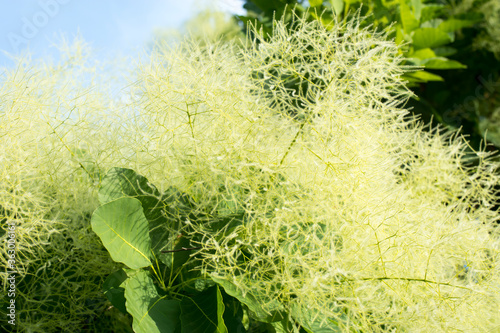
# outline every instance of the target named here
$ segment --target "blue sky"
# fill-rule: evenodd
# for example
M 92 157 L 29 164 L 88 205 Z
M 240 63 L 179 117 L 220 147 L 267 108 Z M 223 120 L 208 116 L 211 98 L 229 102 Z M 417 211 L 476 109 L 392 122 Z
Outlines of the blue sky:
M 14 64 L 5 53 L 20 54 L 28 49 L 34 58 L 47 57 L 54 57 L 57 53 L 52 45 L 58 41 L 62 33 L 70 40 L 79 33 L 86 42 L 90 43 L 99 57 L 108 57 L 114 54 L 132 55 L 140 50 L 145 44 L 151 40 L 154 30 L 158 28 L 168 29 L 181 27 L 183 22 L 202 8 L 206 7 L 215 8 L 234 13 L 242 13 L 242 0 L 86 0 L 0 0 L 0 67 L 9 67 Z

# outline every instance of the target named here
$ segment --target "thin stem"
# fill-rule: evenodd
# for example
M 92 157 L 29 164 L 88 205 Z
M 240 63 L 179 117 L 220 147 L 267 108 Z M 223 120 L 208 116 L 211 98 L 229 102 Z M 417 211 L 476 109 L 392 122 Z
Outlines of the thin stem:
M 301 125 L 294 138 L 290 144 L 286 152 L 281 160 L 279 165 L 281 166 L 291 149 L 295 143 L 298 137 L 302 130 L 305 125 L 306 122 L 304 121 Z
M 348 281 L 354 281 L 358 280 L 365 281 L 369 281 L 374 280 L 372 281 L 393 280 L 398 280 L 412 282 L 421 282 L 434 284 L 439 285 L 443 285 L 458 288 L 467 290 L 471 291 L 471 289 L 466 287 L 452 284 L 444 282 L 438 282 L 430 280 L 424 279 L 413 278 L 391 277 L 381 277 L 377 278 L 371 278 L 349 279 L 345 279 Z
M 163 253 L 172 253 L 176 252 L 187 251 L 200 249 L 203 247 L 194 247 L 188 248 L 182 247 L 181 249 L 171 250 L 160 251 Z

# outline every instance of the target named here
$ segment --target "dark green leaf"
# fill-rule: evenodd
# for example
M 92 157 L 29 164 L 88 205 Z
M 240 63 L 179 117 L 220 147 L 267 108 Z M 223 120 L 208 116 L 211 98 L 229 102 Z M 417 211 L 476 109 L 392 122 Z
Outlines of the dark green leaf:
M 184 297 L 180 304 L 181 310 L 180 318 L 182 326 L 181 333 L 229 333 L 224 323 L 223 316 L 225 309 L 221 293 L 217 285 L 193 297 Z
M 453 32 L 460 29 L 468 27 L 472 27 L 473 25 L 477 23 L 477 21 L 469 20 L 450 19 L 443 22 L 439 25 L 439 29 L 446 32 Z
M 133 318 L 133 328 L 135 333 L 174 333 L 179 324 L 180 306 L 180 302 L 176 300 L 167 300 L 160 297 L 148 272 L 140 270 L 131 275 L 125 284 L 125 288 L 126 308 Z
M 122 197 L 132 197 L 137 198 L 140 202 L 143 197 L 148 198 L 152 196 L 160 197 L 159 191 L 144 177 L 138 174 L 134 170 L 116 167 L 109 170 L 102 182 L 98 195 L 99 200 L 101 204 L 104 204 Z
M 444 47 L 439 47 L 434 49 L 434 52 L 436 56 L 443 57 L 447 57 L 456 54 L 457 50 L 455 49 L 456 48 L 443 46 Z
M 189 259 L 192 253 L 192 251 L 180 251 L 178 252 L 174 252 L 173 259 L 173 264 L 172 268 L 174 272 L 174 273 L 184 265 Z M 174 250 L 179 250 L 183 248 L 190 248 L 191 246 L 190 242 L 188 238 L 184 236 L 180 236 L 180 238 L 176 245 L 175 244 Z
M 111 303 L 115 307 L 124 313 L 127 313 L 126 306 L 125 307 L 124 283 L 127 279 L 127 275 L 123 269 L 121 269 L 113 273 L 108 276 L 103 285 L 103 291 L 106 296 Z
M 243 318 L 243 313 L 242 304 L 235 298 L 225 293 L 224 289 L 218 288 L 223 298 L 225 308 L 223 316 L 224 322 L 227 328 L 229 333 L 234 332 L 245 333 L 246 331 L 242 322 Z

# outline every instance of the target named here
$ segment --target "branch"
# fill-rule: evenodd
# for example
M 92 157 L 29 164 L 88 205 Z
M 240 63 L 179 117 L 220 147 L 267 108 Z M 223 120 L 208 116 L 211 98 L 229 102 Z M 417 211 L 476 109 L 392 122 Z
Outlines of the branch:
M 176 252 L 187 251 L 200 249 L 203 247 L 194 247 L 188 248 L 182 247 L 182 248 L 174 250 L 169 250 L 161 251 L 161 253 L 172 253 Z

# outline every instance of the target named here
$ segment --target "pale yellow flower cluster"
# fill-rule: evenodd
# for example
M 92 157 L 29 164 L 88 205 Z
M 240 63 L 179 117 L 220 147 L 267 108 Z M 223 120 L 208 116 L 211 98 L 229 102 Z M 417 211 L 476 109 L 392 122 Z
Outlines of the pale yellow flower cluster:
M 297 28 L 290 34 L 281 21 L 276 23 L 274 36 L 269 42 L 257 36 L 242 47 L 231 42 L 200 44 L 186 42 L 167 50 L 158 50 L 139 66 L 122 99 L 112 99 L 103 86 L 95 83 L 104 75 L 86 62 L 79 51 L 62 66 L 23 66 L 4 73 L 0 90 L 0 206 L 23 217 L 18 230 L 19 244 L 29 244 L 34 252 L 24 251 L 24 271 L 51 282 L 51 276 L 41 274 L 45 262 L 64 250 L 72 252 L 52 275 L 73 267 L 80 278 L 108 274 L 113 266 L 89 229 L 89 215 L 96 207 L 96 190 L 105 172 L 113 166 L 132 168 L 163 190 L 173 185 L 193 196 L 198 210 L 217 216 L 243 216 L 239 222 L 219 232 L 186 220 L 203 247 L 201 268 L 218 281 L 234 287 L 233 293 L 257 299 L 262 310 L 253 315 L 263 319 L 279 310 L 311 328 L 334 323 L 343 332 L 411 332 L 496 331 L 500 326 L 500 240 L 492 224 L 499 219 L 494 186 L 499 185 L 498 166 L 485 152 L 471 152 L 465 141 L 455 134 L 421 126 L 403 107 L 410 95 L 404 85 L 397 46 L 382 35 L 358 27 L 355 21 L 336 25 L 330 30 L 296 19 Z M 66 283 L 56 284 L 58 297 L 85 300 L 95 294 L 91 283 L 82 282 L 79 290 L 71 279 Z M 50 319 L 76 323 L 83 310 L 73 299 L 71 311 Z M 25 303 L 25 313 L 41 307 Z M 61 233 L 58 246 L 49 234 Z M 287 330 L 282 322 L 275 322 L 276 329 Z

